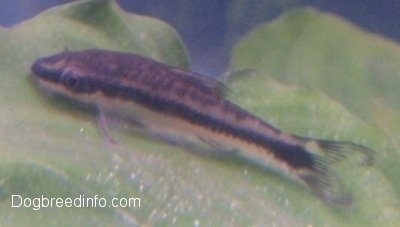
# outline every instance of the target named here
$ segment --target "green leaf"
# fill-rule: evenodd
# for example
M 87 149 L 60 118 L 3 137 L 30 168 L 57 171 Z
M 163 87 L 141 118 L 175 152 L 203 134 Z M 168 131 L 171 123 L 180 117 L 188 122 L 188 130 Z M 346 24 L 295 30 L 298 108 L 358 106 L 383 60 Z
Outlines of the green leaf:
M 346 185 L 356 198 L 352 207 L 335 207 L 322 202 L 306 188 L 277 172 L 262 169 L 245 160 L 228 157 L 217 158 L 199 154 L 163 143 L 128 130 L 113 129 L 112 134 L 118 142 L 118 146 L 108 145 L 98 132 L 95 114 L 92 109 L 58 97 L 48 96 L 38 89 L 30 78 L 30 66 L 36 58 L 59 52 L 66 48 L 73 50 L 92 48 L 119 50 L 138 53 L 172 65 L 185 67 L 187 63 L 184 48 L 175 32 L 160 21 L 123 12 L 113 1 L 82 1 L 53 9 L 10 29 L 0 29 L 0 76 L 3 81 L 0 85 L 0 149 L 0 226 L 42 226 L 46 224 L 61 226 L 105 226 L 160 225 L 165 226 L 274 225 L 278 226 L 365 225 L 389 225 L 399 222 L 398 188 L 391 177 L 382 166 L 386 161 L 382 154 L 377 155 L 379 162 L 377 166 L 372 168 L 353 166 L 347 167 L 340 171 Z M 233 79 L 230 85 L 233 91 L 230 98 L 240 105 L 288 131 L 308 136 L 352 140 L 376 149 L 385 148 L 385 155 L 393 155 L 391 144 L 380 128 L 362 121 L 346 106 L 319 91 L 281 84 L 271 79 L 272 74 L 266 73 L 262 64 L 256 71 Z M 55 208 L 11 208 L 11 194 L 18 194 L 25 198 L 55 197 L 68 198 L 91 197 L 106 198 L 109 202 L 113 198 L 132 197 L 141 199 L 140 207 L 112 208 Z M 240 61 L 240 52 L 234 55 L 236 67 L 254 67 L 245 63 L 246 53 Z M 261 55 L 260 48 L 255 46 L 252 53 Z

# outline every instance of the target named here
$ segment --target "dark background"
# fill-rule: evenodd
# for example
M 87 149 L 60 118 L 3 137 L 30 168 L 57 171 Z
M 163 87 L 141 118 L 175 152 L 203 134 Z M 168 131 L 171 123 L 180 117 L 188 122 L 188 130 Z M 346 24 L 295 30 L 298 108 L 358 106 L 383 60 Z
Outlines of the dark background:
M 245 33 L 259 23 L 271 20 L 283 12 L 290 9 L 303 6 L 309 6 L 339 15 L 351 21 L 366 30 L 380 34 L 398 42 L 400 38 L 400 0 L 394 0 L 167 0 L 118 0 L 119 4 L 126 10 L 159 18 L 173 26 L 180 34 L 187 47 L 190 57 L 192 70 L 212 75 L 218 75 L 226 69 L 232 47 Z M 8 27 L 34 16 L 49 7 L 73 1 L 69 0 L 0 0 L 0 25 Z

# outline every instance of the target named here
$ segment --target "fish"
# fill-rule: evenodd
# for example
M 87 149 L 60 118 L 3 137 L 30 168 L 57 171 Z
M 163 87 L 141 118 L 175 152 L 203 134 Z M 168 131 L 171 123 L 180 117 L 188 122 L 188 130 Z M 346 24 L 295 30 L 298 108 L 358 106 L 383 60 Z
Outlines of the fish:
M 137 54 L 99 49 L 87 49 L 75 51 L 66 50 L 49 56 L 39 58 L 32 63 L 31 70 L 34 81 L 42 88 L 73 99 L 80 102 L 96 106 L 101 120 L 100 127 L 108 136 L 106 121 L 102 116 L 114 114 L 137 123 L 147 130 L 172 132 L 178 135 L 189 135 L 206 143 L 217 150 L 234 150 L 246 158 L 260 162 L 277 169 L 288 175 L 307 187 L 326 203 L 348 205 L 352 203 L 352 198 L 343 187 L 340 179 L 332 168 L 335 164 L 348 158 L 354 152 L 362 155 L 361 165 L 372 165 L 374 160 L 372 149 L 352 142 L 310 138 L 283 131 L 224 97 L 221 90 L 225 85 L 214 78 L 184 69 L 168 65 Z

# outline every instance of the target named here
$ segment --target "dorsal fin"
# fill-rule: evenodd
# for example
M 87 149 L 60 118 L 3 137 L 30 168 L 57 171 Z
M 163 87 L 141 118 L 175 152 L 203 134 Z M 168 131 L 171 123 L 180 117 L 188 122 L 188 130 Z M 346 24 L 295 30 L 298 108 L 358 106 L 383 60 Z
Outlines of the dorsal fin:
M 219 80 L 206 75 L 177 68 L 172 68 L 171 70 L 175 73 L 177 73 L 183 75 L 188 76 L 194 79 L 199 83 L 200 83 L 210 89 L 211 91 L 220 96 L 223 96 L 226 92 L 230 90 L 229 87 Z
M 247 76 L 253 74 L 259 73 L 258 70 L 250 68 L 242 68 L 244 69 L 240 69 L 232 71 L 228 71 L 222 74 L 219 78 L 219 80 L 225 82 L 225 83 L 233 79 L 235 79 L 238 77 Z

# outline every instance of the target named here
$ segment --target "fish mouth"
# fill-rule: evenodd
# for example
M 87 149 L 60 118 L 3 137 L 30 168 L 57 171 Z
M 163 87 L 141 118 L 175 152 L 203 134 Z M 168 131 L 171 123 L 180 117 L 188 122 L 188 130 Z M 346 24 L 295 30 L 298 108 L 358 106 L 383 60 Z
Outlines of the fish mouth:
M 57 83 L 59 81 L 63 71 L 55 69 L 48 65 L 47 60 L 47 58 L 40 58 L 34 62 L 31 67 L 31 71 L 34 77 L 51 82 Z

